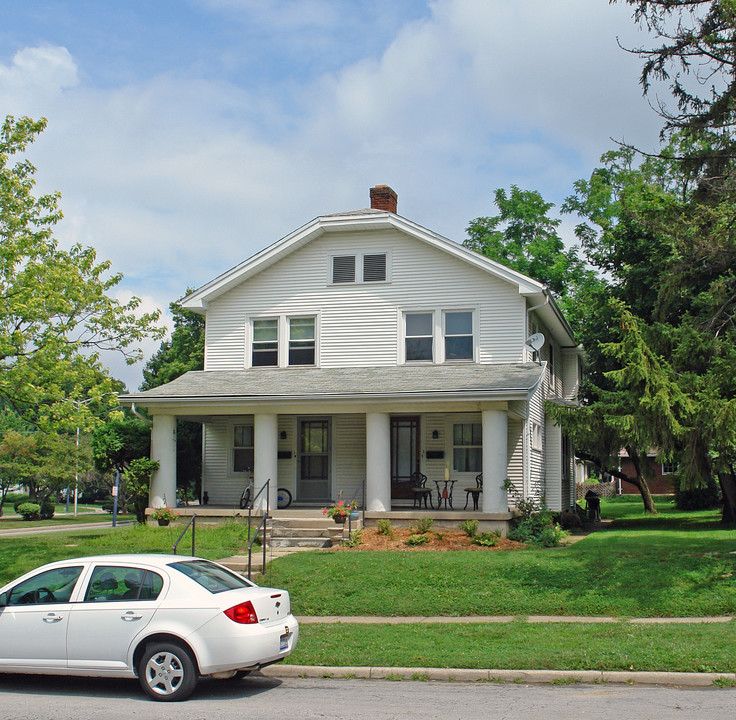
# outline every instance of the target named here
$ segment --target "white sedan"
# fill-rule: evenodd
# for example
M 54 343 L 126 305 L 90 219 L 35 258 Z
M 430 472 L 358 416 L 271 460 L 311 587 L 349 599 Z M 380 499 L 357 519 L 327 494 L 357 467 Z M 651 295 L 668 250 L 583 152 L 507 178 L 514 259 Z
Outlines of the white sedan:
M 69 559 L 45 565 L 0 588 L 0 672 L 139 678 L 143 690 L 155 700 L 172 701 L 185 699 L 192 692 L 200 676 L 241 677 L 250 671 L 280 661 L 294 650 L 298 637 L 298 624 L 291 612 L 288 591 L 260 587 L 220 565 L 204 559 L 174 555 L 132 554 Z

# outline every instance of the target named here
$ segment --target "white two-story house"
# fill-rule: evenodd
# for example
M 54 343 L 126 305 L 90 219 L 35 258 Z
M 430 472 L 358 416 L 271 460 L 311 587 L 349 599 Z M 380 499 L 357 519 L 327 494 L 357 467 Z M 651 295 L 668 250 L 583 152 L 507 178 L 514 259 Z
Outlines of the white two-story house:
M 581 350 L 546 287 L 398 215 L 396 194 L 387 185 L 371 188 L 371 208 L 318 217 L 184 298 L 182 306 L 206 316 L 205 370 L 183 375 L 165 386 L 120 397 L 123 404 L 145 407 L 152 420 L 152 457 L 161 464 L 152 481 L 151 506 L 159 506 L 175 497 L 177 417 L 201 422 L 204 426 L 202 487 L 213 506 L 235 507 L 251 468 L 257 492 L 270 478 L 270 506 L 275 507 L 277 486 L 290 490 L 296 506 L 319 508 L 335 498 L 356 499 L 370 513 L 398 513 L 413 505 L 418 471 L 426 476 L 428 489 L 454 488 L 453 510 L 462 510 L 467 498 L 463 490 L 483 474 L 478 516 L 504 524 L 517 497 L 543 498 L 551 509 L 561 510 L 573 504 L 572 454 L 560 430 L 545 418 L 544 401 L 575 402 L 579 381 Z M 527 342 L 530 336 L 542 333 L 544 342 L 538 353 Z

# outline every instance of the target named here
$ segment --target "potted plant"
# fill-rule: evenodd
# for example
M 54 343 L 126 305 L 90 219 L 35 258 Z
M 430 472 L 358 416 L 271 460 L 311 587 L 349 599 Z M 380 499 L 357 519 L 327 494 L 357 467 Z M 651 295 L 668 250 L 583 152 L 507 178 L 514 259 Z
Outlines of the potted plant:
M 157 521 L 160 526 L 166 526 L 177 518 L 178 514 L 168 507 L 160 507 L 155 509 L 151 516 L 151 518 Z
M 351 504 L 347 504 L 340 500 L 323 509 L 323 514 L 333 519 L 337 524 L 344 524 L 352 509 Z

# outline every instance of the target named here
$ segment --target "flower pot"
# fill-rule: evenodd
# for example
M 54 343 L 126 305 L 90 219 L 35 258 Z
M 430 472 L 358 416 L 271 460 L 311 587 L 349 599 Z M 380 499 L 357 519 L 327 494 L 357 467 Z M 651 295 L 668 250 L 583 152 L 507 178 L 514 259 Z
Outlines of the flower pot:
M 350 513 L 350 519 L 353 520 L 358 520 L 360 517 L 360 511 L 356 509 L 352 509 Z
M 336 524 L 345 524 L 347 519 L 347 515 L 343 515 L 339 514 L 333 516 L 333 519 Z
M 167 526 L 170 524 L 170 520 L 166 519 L 158 519 L 158 521 L 157 521 L 159 526 Z

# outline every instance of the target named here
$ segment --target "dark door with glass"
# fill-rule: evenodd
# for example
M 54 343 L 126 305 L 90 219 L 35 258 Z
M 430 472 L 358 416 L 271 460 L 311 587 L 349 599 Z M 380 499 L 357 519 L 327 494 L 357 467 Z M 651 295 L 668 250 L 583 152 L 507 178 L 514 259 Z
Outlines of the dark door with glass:
M 419 434 L 420 418 L 417 416 L 391 417 L 391 494 L 393 499 L 406 499 L 413 498 L 412 488 L 414 484 L 411 478 L 412 474 L 419 470 L 420 455 Z
M 330 500 L 329 458 L 330 452 L 330 419 L 325 419 L 300 420 L 299 427 L 299 469 L 297 495 L 297 499 L 302 502 L 326 502 Z

